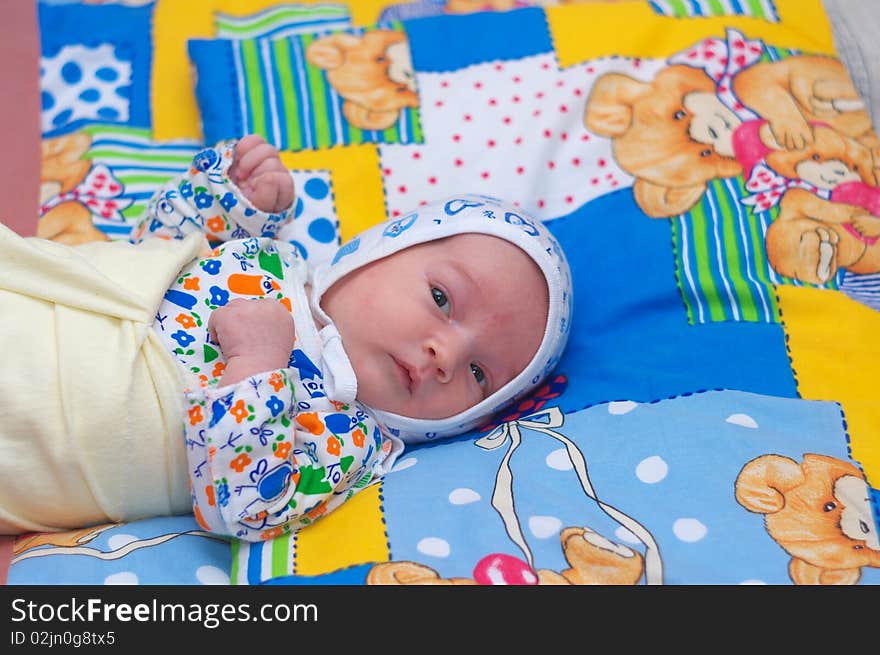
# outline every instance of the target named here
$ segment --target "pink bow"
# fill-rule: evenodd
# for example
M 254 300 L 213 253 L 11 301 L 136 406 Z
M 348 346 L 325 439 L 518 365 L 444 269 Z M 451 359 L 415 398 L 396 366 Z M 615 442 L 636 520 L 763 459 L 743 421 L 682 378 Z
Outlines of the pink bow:
M 717 87 L 716 94 L 723 103 L 743 120 L 752 120 L 758 117 L 743 105 L 733 93 L 732 81 L 736 74 L 760 60 L 763 53 L 763 43 L 759 40 L 749 40 L 743 34 L 732 28 L 727 28 L 727 39 L 709 38 L 670 58 L 670 63 L 686 65 L 704 70 L 709 77 L 715 81 Z
M 752 170 L 746 185 L 746 190 L 751 194 L 741 200 L 743 204 L 755 207 L 757 211 L 766 211 L 778 204 L 786 191 L 792 188 L 801 188 L 821 197 L 828 199 L 830 192 L 819 188 L 800 179 L 791 179 L 776 173 L 763 162 L 759 162 Z
M 96 164 L 90 170 L 83 182 L 71 191 L 60 193 L 49 200 L 40 207 L 40 217 L 53 208 L 64 202 L 73 201 L 81 203 L 95 216 L 102 219 L 122 222 L 126 221 L 121 212 L 132 204 L 134 200 L 130 198 L 120 198 L 124 190 L 124 185 L 117 179 L 105 164 Z

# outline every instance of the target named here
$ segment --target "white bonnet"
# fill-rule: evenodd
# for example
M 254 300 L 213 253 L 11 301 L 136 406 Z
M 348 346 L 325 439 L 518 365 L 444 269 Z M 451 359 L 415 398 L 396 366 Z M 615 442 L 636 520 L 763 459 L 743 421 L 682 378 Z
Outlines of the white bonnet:
M 481 402 L 465 411 L 444 419 L 415 419 L 367 407 L 384 430 L 410 444 L 456 435 L 476 427 L 509 403 L 523 397 L 542 382 L 560 358 L 568 338 L 572 308 L 572 286 L 569 265 L 557 241 L 544 224 L 508 203 L 482 195 L 460 195 L 423 206 L 405 216 L 373 226 L 342 245 L 330 262 L 318 266 L 311 273 L 311 306 L 321 319 L 329 320 L 320 307 L 321 296 L 338 280 L 351 271 L 413 245 L 464 233 L 482 233 L 502 238 L 518 246 L 533 258 L 545 275 L 549 292 L 549 314 L 544 336 L 535 356 L 521 373 Z

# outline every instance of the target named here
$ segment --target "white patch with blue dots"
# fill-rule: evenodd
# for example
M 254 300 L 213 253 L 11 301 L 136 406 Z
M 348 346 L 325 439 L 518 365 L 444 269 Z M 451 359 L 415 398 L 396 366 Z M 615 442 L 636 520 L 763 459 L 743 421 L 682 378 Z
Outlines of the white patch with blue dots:
M 42 100 L 41 127 L 45 133 L 81 119 L 92 119 L 104 122 L 128 122 L 129 112 L 132 67 L 130 62 L 117 58 L 113 44 L 104 44 L 92 47 L 77 44 L 65 46 L 53 57 L 40 57 Z
M 299 171 L 293 170 L 291 174 L 294 180 L 297 198 L 295 206 L 293 219 L 279 231 L 277 238 L 292 243 L 311 266 L 331 259 L 341 244 L 339 224 L 335 211 L 330 172 L 317 170 Z

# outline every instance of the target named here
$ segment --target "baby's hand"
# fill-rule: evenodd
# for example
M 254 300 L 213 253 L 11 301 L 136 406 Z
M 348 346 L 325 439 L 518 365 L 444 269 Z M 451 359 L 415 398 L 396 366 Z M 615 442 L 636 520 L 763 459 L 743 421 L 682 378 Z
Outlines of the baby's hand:
M 290 207 L 294 201 L 295 195 L 293 180 L 288 170 L 281 161 L 277 149 L 267 142 L 260 135 L 250 134 L 239 140 L 235 148 L 233 162 L 229 169 L 229 176 L 231 180 L 257 209 L 270 213 L 278 213 Z
M 295 334 L 293 317 L 282 304 L 272 299 L 249 300 L 238 298 L 212 312 L 208 325 L 212 340 L 218 343 L 227 364 L 222 379 L 222 385 L 232 384 L 255 374 L 287 367 L 294 344 Z

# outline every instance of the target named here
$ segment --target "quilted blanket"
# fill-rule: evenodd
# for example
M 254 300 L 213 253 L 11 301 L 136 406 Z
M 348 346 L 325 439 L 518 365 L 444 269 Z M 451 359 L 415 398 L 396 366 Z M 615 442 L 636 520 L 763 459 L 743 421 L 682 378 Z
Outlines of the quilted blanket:
M 570 344 L 553 377 L 530 398 L 469 434 L 409 449 L 382 482 L 365 489 L 340 509 L 294 535 L 255 544 L 220 539 L 201 531 L 192 516 L 169 517 L 17 538 L 8 584 L 774 584 L 880 584 L 880 406 L 875 375 L 880 365 L 880 145 L 868 109 L 835 49 L 830 23 L 820 0 L 708 0 L 550 1 L 454 0 L 298 2 L 230 1 L 40 2 L 43 154 L 38 235 L 68 243 L 124 238 L 156 187 L 184 168 L 201 145 L 256 131 L 277 146 L 296 177 L 298 200 L 294 228 L 283 235 L 316 261 L 368 226 L 448 195 L 472 191 L 509 199 L 546 223 L 564 246 L 573 268 L 575 303 Z

